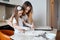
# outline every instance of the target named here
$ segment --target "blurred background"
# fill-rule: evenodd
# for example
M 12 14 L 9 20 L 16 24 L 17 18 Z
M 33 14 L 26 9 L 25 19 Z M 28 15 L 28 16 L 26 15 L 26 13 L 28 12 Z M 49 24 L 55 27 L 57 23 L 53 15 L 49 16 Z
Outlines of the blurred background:
M 51 26 L 51 25 L 54 26 L 54 28 L 60 29 L 59 24 L 60 24 L 60 16 L 59 16 L 60 15 L 60 11 L 59 10 L 60 10 L 60 3 L 59 2 L 60 0 L 55 0 L 54 1 L 52 0 L 51 5 L 50 5 L 50 0 L 0 0 L 0 20 L 6 19 L 5 20 L 9 19 L 14 12 L 14 8 L 16 5 L 22 5 L 25 1 L 30 1 L 33 7 L 33 19 L 36 26 Z M 53 12 L 51 10 L 53 10 L 53 8 L 56 9 Z M 53 8 L 50 8 L 51 7 L 51 5 L 54 5 L 54 6 L 52 6 Z M 51 17 L 51 14 L 50 13 L 52 13 L 53 14 L 52 17 Z M 51 18 L 53 18 L 51 19 Z
M 33 7 L 33 18 L 36 24 L 36 25 L 41 26 L 46 26 L 47 24 L 46 19 L 47 21 L 47 0 L 28 0 L 29 1 L 30 1 Z M 9 19 L 12 14 L 14 11 L 15 4 L 16 5 L 21 5 L 26 1 L 28 1 L 26 0 L 0 0 L 0 19 L 6 18 L 4 19 Z

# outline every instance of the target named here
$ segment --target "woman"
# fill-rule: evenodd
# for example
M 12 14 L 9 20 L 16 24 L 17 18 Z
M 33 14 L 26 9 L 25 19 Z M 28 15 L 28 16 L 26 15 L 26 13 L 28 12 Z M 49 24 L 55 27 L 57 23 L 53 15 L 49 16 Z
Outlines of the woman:
M 32 16 L 33 9 L 31 3 L 29 1 L 25 1 L 27 2 L 23 2 L 25 3 L 21 6 L 24 7 L 25 11 L 23 15 L 23 19 L 25 20 L 25 23 L 26 21 L 29 25 L 30 23 L 31 29 L 35 30 L 34 29 L 34 25 L 33 21 Z

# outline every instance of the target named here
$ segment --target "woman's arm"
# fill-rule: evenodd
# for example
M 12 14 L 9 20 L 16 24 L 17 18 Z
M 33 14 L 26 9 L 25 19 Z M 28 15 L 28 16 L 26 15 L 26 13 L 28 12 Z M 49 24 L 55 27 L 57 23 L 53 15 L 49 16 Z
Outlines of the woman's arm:
M 23 23 L 27 26 L 31 27 L 32 25 L 27 23 L 24 21 Z
M 27 23 L 24 21 L 24 23 L 25 25 L 30 27 L 30 28 L 34 30 L 34 23 L 31 24 Z
M 35 27 L 34 24 L 32 16 L 32 10 L 29 15 L 28 22 L 29 20 L 29 23 L 33 26 L 30 28 L 34 28 Z

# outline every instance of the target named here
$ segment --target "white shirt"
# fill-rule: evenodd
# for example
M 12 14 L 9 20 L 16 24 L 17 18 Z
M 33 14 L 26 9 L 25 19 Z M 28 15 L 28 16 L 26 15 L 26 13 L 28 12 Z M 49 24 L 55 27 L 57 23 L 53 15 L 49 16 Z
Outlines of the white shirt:
M 18 18 L 18 22 L 21 29 L 30 30 L 28 27 L 24 27 L 23 25 L 23 21 L 25 21 L 21 18 Z M 17 23 L 16 19 L 14 17 L 13 20 L 13 24 Z M 15 33 L 21 32 L 17 29 L 15 28 L 14 28 L 15 29 Z
M 21 26 L 23 26 L 23 19 L 21 18 L 18 19 L 19 26 L 23 27 Z M 13 19 L 13 24 L 18 22 L 16 20 L 14 17 Z

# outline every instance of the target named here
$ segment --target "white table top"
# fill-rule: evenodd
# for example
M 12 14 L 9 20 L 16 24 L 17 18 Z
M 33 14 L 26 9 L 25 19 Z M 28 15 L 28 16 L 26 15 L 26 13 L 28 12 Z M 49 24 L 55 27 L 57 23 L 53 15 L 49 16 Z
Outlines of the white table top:
M 52 33 L 56 34 L 57 32 L 57 30 L 55 29 L 51 31 L 27 31 L 24 33 L 16 33 L 12 36 L 11 37 L 15 40 L 47 40 L 45 38 L 41 37 L 35 37 L 35 36 L 40 34 L 41 35 L 46 32 L 48 33 Z M 53 39 L 47 39 L 50 40 L 55 40 L 55 38 Z

